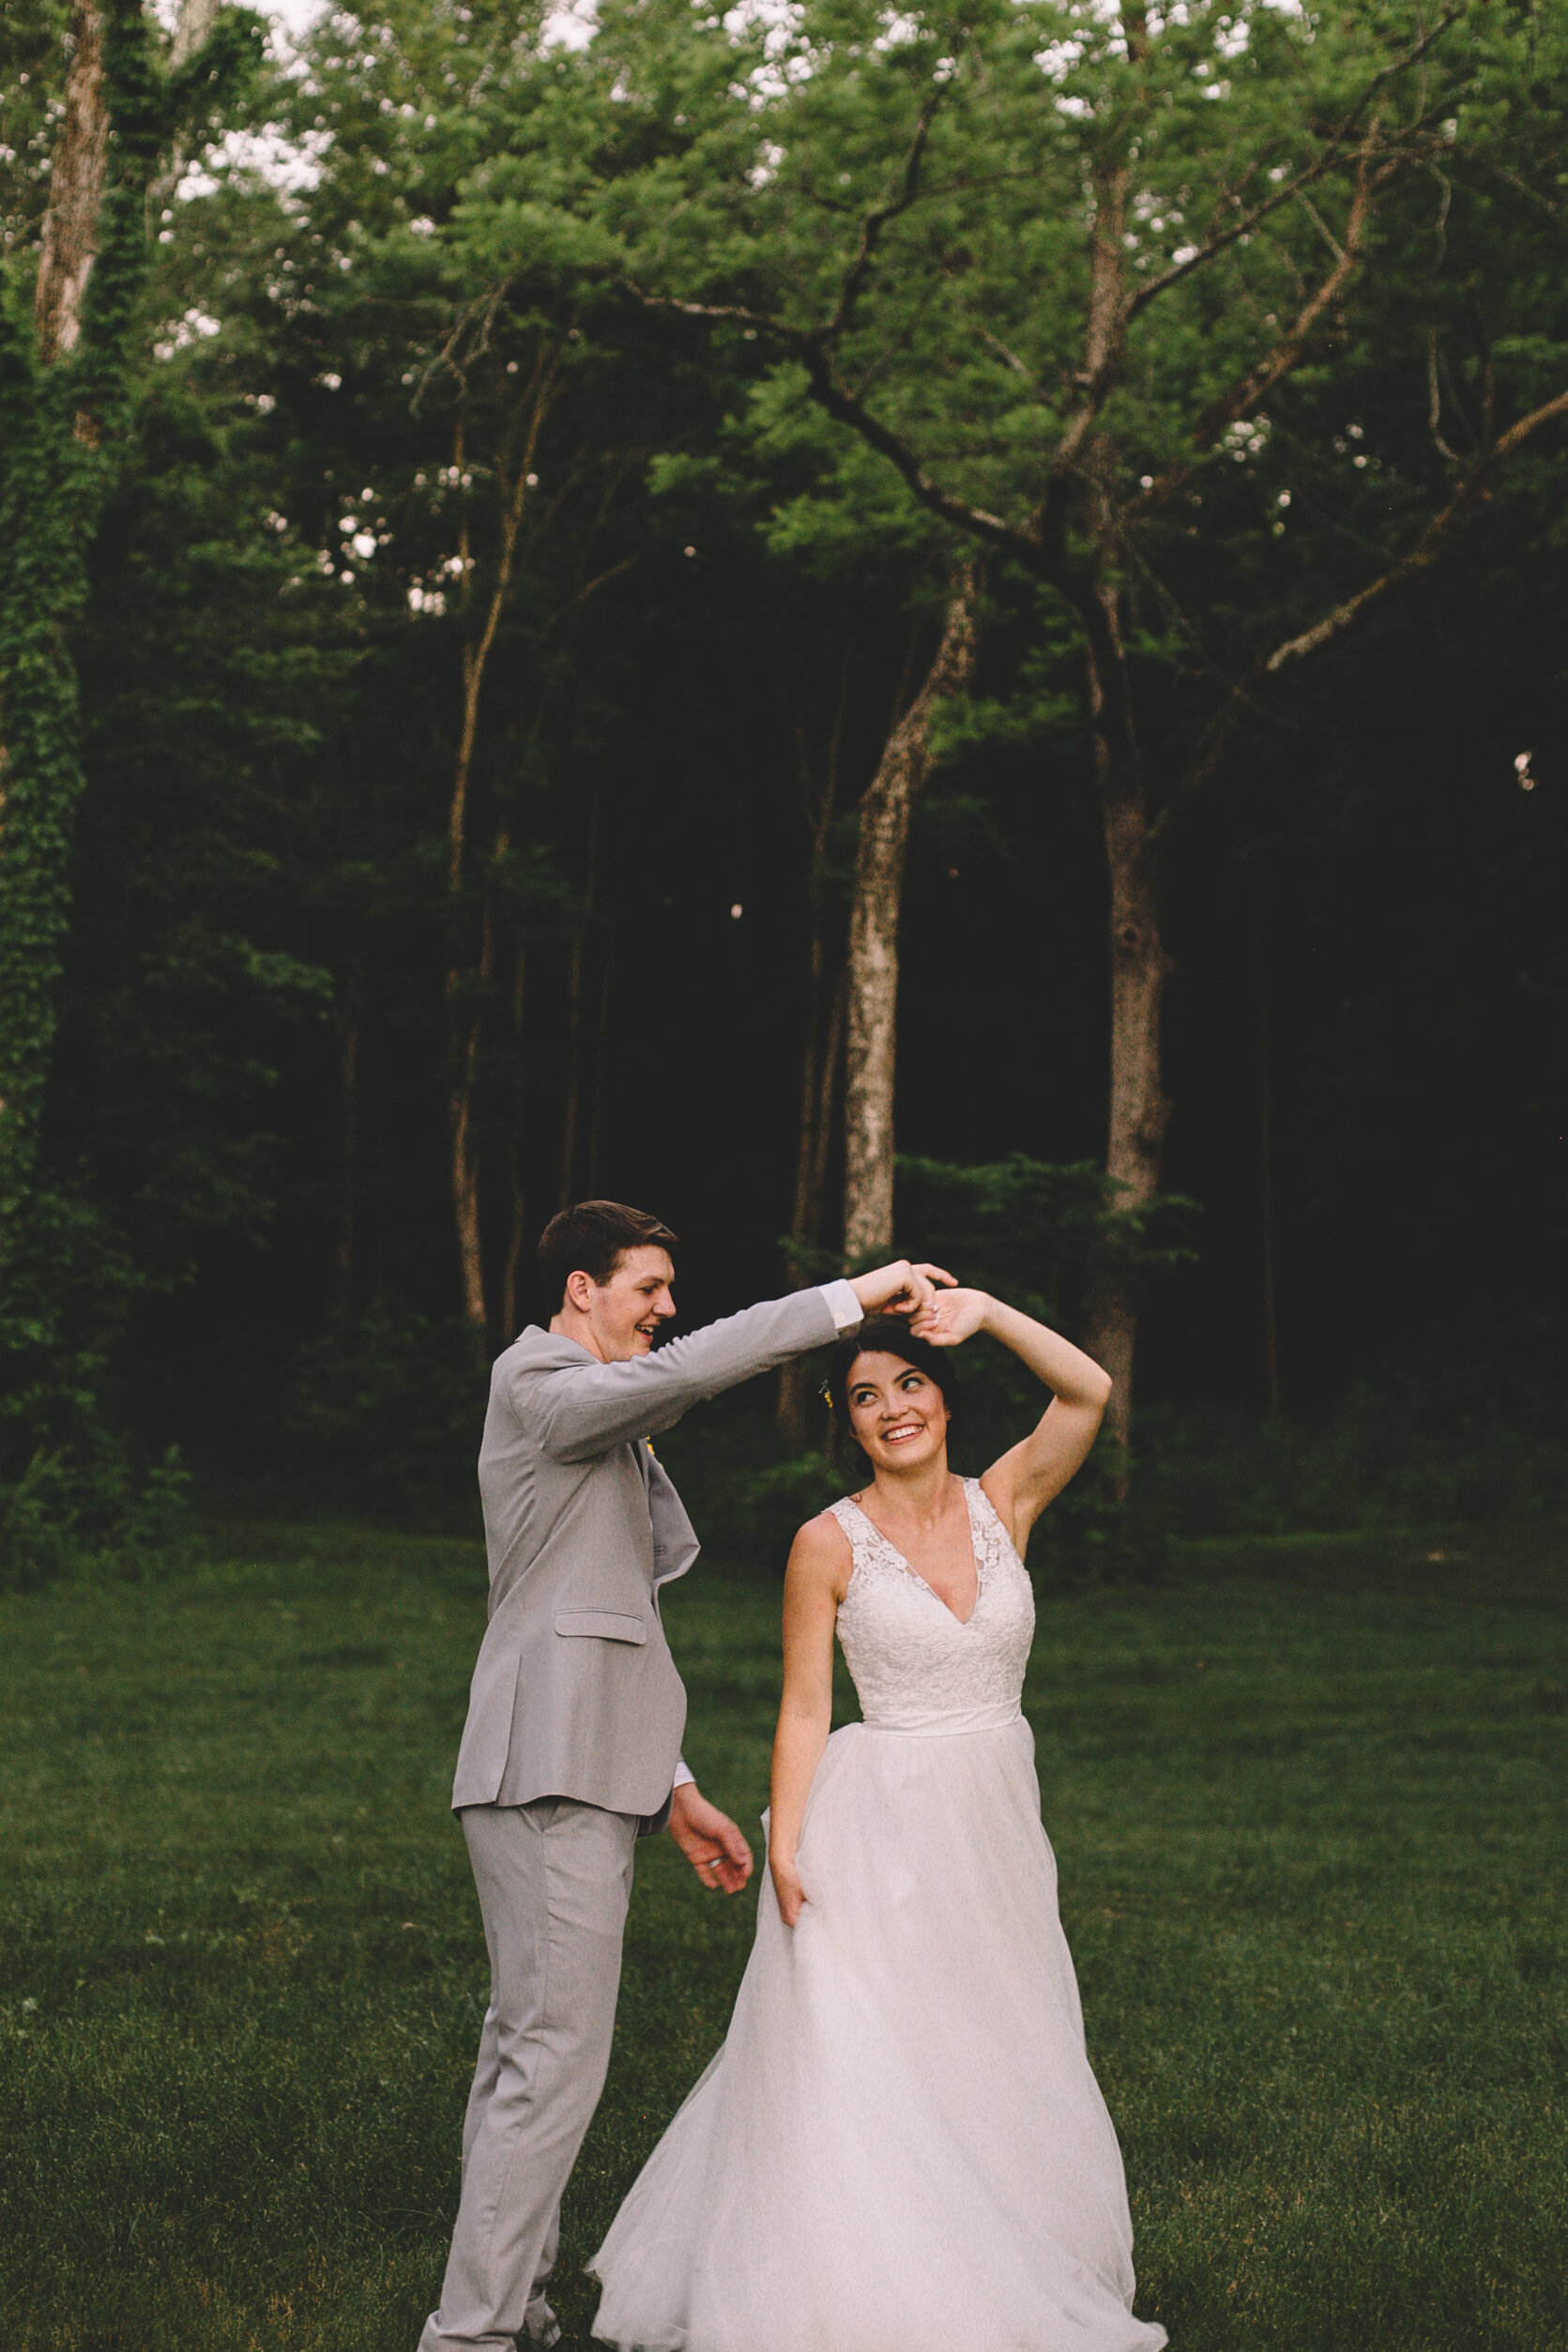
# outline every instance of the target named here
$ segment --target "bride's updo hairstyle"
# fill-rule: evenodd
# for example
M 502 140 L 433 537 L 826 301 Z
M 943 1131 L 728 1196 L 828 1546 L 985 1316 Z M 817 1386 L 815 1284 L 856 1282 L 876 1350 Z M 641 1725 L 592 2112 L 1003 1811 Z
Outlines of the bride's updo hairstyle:
M 848 1394 L 854 1364 L 864 1353 L 884 1353 L 894 1356 L 925 1375 L 940 1391 L 951 1415 L 956 1410 L 957 1370 L 952 1351 L 936 1348 L 911 1333 L 904 1318 L 879 1317 L 866 1321 L 857 1331 L 840 1341 L 834 1350 L 824 1392 L 841 1436 L 854 1440 Z

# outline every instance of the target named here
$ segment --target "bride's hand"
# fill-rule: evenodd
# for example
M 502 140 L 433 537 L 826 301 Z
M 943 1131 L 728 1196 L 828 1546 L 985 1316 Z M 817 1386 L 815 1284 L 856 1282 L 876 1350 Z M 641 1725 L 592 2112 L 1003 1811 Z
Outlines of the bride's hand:
M 769 1868 L 782 1917 L 786 1926 L 794 1927 L 807 1900 L 795 1864 L 769 1854 Z
M 916 1315 L 930 1305 L 936 1284 L 952 1285 L 954 1277 L 938 1266 L 902 1260 L 851 1279 L 851 1286 L 866 1316 Z
M 909 1327 L 915 1336 L 936 1346 L 956 1346 L 982 1328 L 992 1302 L 989 1294 L 978 1290 L 956 1287 L 935 1294 L 914 1314 Z

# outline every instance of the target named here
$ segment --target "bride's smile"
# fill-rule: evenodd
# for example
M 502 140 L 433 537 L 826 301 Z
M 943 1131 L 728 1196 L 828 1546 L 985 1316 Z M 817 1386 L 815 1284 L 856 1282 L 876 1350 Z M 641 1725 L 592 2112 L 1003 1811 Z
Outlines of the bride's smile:
M 949 1413 L 941 1390 L 923 1373 L 894 1355 L 867 1352 L 858 1359 L 847 1398 L 851 1430 L 875 1467 L 904 1472 L 941 1459 L 948 1433 Z

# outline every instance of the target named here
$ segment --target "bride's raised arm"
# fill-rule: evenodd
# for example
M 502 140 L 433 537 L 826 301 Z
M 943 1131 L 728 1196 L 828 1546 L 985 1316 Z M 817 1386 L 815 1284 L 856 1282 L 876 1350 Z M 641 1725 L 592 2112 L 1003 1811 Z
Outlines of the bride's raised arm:
M 1035 1520 L 1079 1470 L 1092 1447 L 1113 1387 L 1111 1378 L 1094 1360 L 1049 1327 L 980 1291 L 957 1288 L 938 1293 L 913 1320 L 911 1330 L 933 1345 L 953 1346 L 982 1331 L 1008 1346 L 1052 1392 L 1052 1399 L 1032 1433 L 998 1459 L 983 1474 L 982 1484 L 1022 1555 Z

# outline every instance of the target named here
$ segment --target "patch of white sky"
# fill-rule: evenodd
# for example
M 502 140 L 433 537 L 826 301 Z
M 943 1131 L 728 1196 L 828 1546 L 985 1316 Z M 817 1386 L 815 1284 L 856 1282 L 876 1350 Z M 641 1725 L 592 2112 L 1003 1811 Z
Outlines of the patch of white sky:
M 1156 37 L 1168 26 L 1185 26 L 1206 20 L 1212 27 L 1216 56 L 1227 62 L 1243 54 L 1250 42 L 1250 17 L 1256 10 L 1243 0 L 1223 14 L 1200 0 L 1172 0 L 1172 6 L 1149 8 L 1147 19 L 1149 31 Z M 1048 79 L 1061 81 L 1082 61 L 1088 46 L 1087 38 L 1065 35 L 1044 45 L 1035 59 Z M 1083 0 L 1071 12 L 1104 28 L 1120 25 L 1120 0 Z M 1302 0 L 1255 0 L 1255 6 L 1275 13 L 1300 17 L 1305 14 Z M 1089 113 L 1089 101 L 1079 96 L 1065 92 L 1057 101 L 1059 112 L 1073 118 Z M 1205 96 L 1223 99 L 1229 88 L 1224 78 L 1210 79 Z M 1124 53 L 1124 42 L 1114 33 L 1109 45 L 1114 52 Z M 1195 69 L 1201 78 L 1213 70 L 1202 60 Z
M 272 0 L 258 11 L 271 20 L 279 36 L 291 49 L 311 27 L 328 12 L 329 0 Z M 576 5 L 567 5 L 554 12 L 549 22 L 549 38 L 572 47 L 584 46 L 593 36 L 595 10 L 592 0 L 576 0 Z M 153 0 L 153 13 L 171 31 L 178 13 L 178 0 Z

